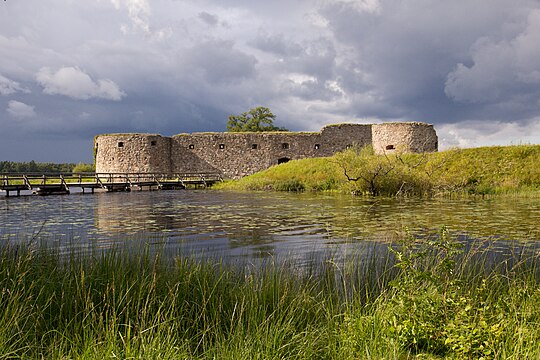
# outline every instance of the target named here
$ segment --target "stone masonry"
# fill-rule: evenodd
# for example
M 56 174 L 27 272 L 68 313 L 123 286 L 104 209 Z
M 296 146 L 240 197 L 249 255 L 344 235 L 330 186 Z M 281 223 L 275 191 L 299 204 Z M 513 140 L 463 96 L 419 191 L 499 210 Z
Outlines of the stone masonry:
M 363 146 L 372 144 L 377 153 L 396 151 L 413 152 L 437 152 L 438 142 L 436 133 L 432 125 L 415 122 L 413 123 L 385 123 L 369 125 L 361 124 L 341 124 L 325 126 L 320 132 L 292 132 L 204 133 L 182 134 L 169 137 L 153 134 L 110 134 L 97 136 L 95 140 L 95 153 L 96 173 L 191 173 L 218 172 L 227 178 L 239 178 L 294 159 L 330 156 L 353 145 Z

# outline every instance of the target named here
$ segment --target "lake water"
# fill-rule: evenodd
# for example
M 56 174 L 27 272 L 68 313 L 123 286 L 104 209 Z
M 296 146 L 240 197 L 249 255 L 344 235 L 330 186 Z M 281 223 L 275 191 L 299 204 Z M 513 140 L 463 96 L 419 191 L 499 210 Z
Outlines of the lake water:
M 211 257 L 216 256 L 226 259 L 257 259 L 281 256 L 301 261 L 320 253 L 352 251 L 375 251 L 380 247 L 384 247 L 407 229 L 416 236 L 434 234 L 444 225 L 462 241 L 483 240 L 496 251 L 504 251 L 513 245 L 540 248 L 540 200 L 512 198 L 478 199 L 405 199 L 363 198 L 340 195 L 277 193 L 244 193 L 190 190 L 119 193 L 73 194 L 68 196 L 29 196 L 0 198 L 0 240 L 4 242 L 44 242 L 67 251 L 90 251 L 118 246 L 135 248 L 143 242 L 162 249 L 169 253 Z

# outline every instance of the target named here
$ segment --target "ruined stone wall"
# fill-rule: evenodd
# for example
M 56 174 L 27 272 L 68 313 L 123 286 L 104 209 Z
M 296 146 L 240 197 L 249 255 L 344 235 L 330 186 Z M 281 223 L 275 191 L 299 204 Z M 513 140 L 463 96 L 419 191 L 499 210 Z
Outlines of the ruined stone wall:
M 330 156 L 339 151 L 342 151 L 353 145 L 362 146 L 368 145 L 372 143 L 372 125 L 366 124 L 336 124 L 334 125 L 326 125 L 321 131 L 322 141 L 326 150 L 327 148 L 327 155 L 323 156 Z
M 325 126 L 320 132 L 274 132 L 252 133 L 200 133 L 175 135 L 171 138 L 158 135 L 140 134 L 123 134 L 103 135 L 96 137 L 96 172 L 131 172 L 184 173 L 221 172 L 225 177 L 236 178 L 257 172 L 286 161 L 305 158 L 330 156 L 352 145 L 364 146 L 372 143 L 377 153 L 399 149 L 414 152 L 437 151 L 437 137 L 432 125 L 420 123 L 386 123 L 374 125 L 352 124 L 342 124 Z
M 415 153 L 430 152 L 438 151 L 438 139 L 435 131 L 432 125 L 424 123 L 414 122 L 409 123 L 385 123 L 372 125 L 372 138 L 374 151 L 379 154 L 390 151 L 417 152 Z
M 161 173 L 169 173 L 171 169 L 171 138 L 150 134 L 111 134 L 97 136 L 94 143 L 96 154 L 96 172 L 101 173 L 140 173 L 144 172 Z
M 371 143 L 371 125 L 347 124 L 326 126 L 321 132 L 277 132 L 255 133 L 204 133 L 184 134 L 173 136 L 172 165 L 173 172 L 214 171 L 221 171 L 226 177 L 237 178 L 257 172 L 286 161 L 305 158 L 330 156 L 353 144 L 365 145 Z
M 280 133 L 196 133 L 189 135 L 180 135 L 173 137 L 173 170 L 179 172 L 188 172 L 203 168 L 219 170 L 227 177 L 235 178 L 245 176 L 289 160 L 307 157 L 325 156 L 317 153 L 322 148 L 319 146 L 316 150 L 316 144 L 320 144 L 320 133 L 298 133 L 294 134 Z

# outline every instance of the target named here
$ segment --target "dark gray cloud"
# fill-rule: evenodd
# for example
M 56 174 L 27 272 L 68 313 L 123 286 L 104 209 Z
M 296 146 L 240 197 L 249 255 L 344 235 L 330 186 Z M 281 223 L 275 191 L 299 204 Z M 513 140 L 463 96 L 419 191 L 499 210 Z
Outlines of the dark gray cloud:
M 302 47 L 298 44 L 286 39 L 283 34 L 269 34 L 265 32 L 261 31 L 253 40 L 249 42 L 250 45 L 258 49 L 278 56 L 285 57 L 295 57 L 299 56 L 303 51 Z
M 223 83 L 235 81 L 240 81 L 253 77 L 255 73 L 256 58 L 241 51 L 234 48 L 234 44 L 232 41 L 210 40 L 196 45 L 181 54 L 180 55 L 181 66 L 180 71 L 193 72 L 201 71 L 205 80 L 211 83 Z
M 211 14 L 205 11 L 203 11 L 199 13 L 198 16 L 203 22 L 209 25 L 214 26 L 218 25 L 219 21 L 219 20 L 218 16 Z
M 417 0 L 280 0 L 272 2 L 237 0 L 203 0 L 199 2 L 184 0 L 104 0 L 89 2 L 27 0 L 0 2 L 0 127 L 0 160 L 90 161 L 92 137 L 99 133 L 131 131 L 170 134 L 195 131 L 222 131 L 225 127 L 227 115 L 242 112 L 259 105 L 271 107 L 280 125 L 295 130 L 316 130 L 326 123 L 349 121 L 369 122 L 391 120 L 434 122 L 443 146 L 475 146 L 500 143 L 540 142 L 540 4 L 533 0 L 459 0 L 455 1 Z M 11 151 L 16 142 L 28 143 L 24 151 Z

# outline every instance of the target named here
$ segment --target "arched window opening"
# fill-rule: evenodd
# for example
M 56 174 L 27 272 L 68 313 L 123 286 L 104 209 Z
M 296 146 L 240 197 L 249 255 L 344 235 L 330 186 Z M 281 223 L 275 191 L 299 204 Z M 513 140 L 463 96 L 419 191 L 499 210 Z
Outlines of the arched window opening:
M 157 141 L 156 140 L 152 140 L 151 142 L 151 146 L 156 146 L 157 145 Z
M 225 149 L 225 144 L 219 144 L 219 149 Z
M 279 158 L 278 160 L 278 164 L 281 164 L 286 163 L 290 161 L 290 159 L 286 157 L 282 157 L 284 158 Z
M 251 147 L 251 149 L 258 149 L 258 144 L 252 144 Z
M 124 142 L 118 142 L 118 147 L 120 148 L 124 147 Z
M 194 149 L 194 144 L 191 144 L 187 147 L 190 149 Z
M 315 144 L 314 148 L 315 150 L 319 150 L 320 148 L 320 144 Z
M 289 149 L 290 147 L 289 143 L 282 143 L 282 149 Z

